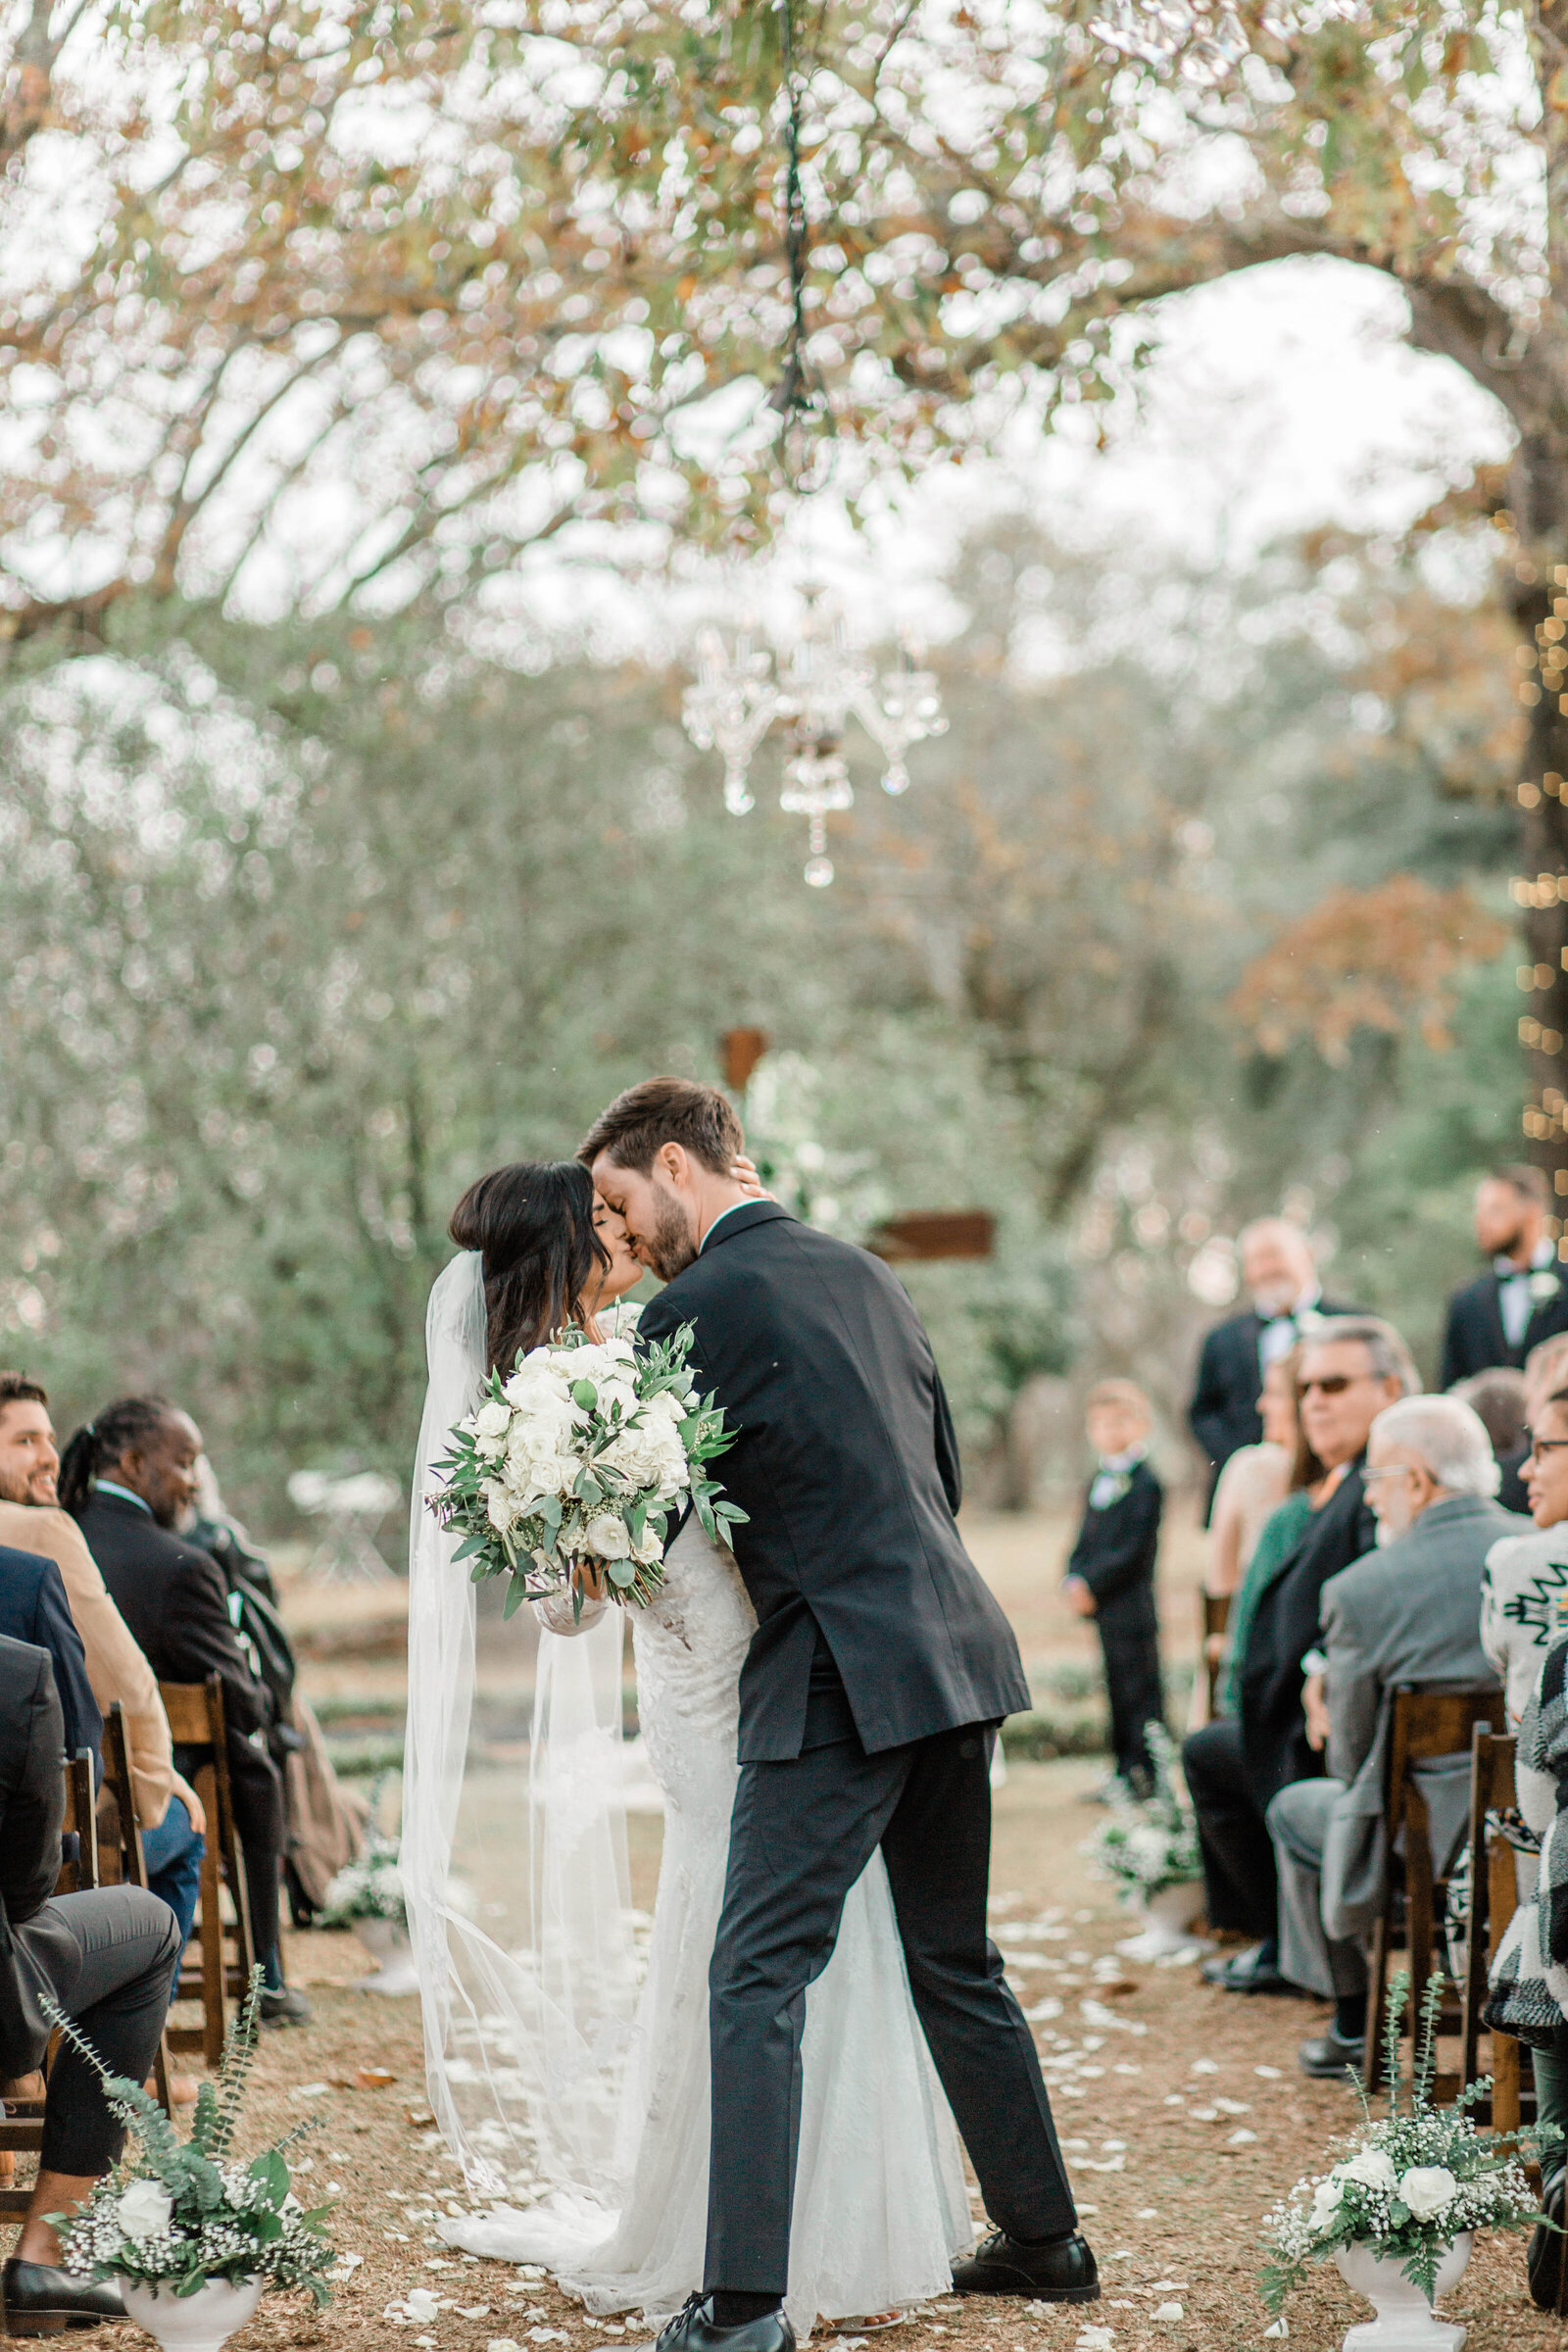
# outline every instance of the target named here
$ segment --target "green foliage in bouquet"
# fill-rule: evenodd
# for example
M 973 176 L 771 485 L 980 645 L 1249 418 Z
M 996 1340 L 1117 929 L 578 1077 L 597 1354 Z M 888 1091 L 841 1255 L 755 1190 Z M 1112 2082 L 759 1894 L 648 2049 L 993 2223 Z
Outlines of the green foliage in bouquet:
M 508 1617 L 523 1602 L 571 1589 L 579 1615 L 583 1599 L 579 1568 L 601 1574 L 614 1599 L 645 1604 L 662 1586 L 665 1531 L 670 1508 L 686 1494 L 709 1536 L 730 1544 L 732 1524 L 747 1519 L 704 1469 L 734 1442 L 712 1394 L 700 1397 L 687 1365 L 694 1332 L 684 1324 L 668 1340 L 638 1348 L 621 1337 L 593 1343 L 577 1330 L 520 1356 L 512 1375 L 490 1374 L 479 1406 L 451 1433 L 450 1451 L 436 1467 L 444 1483 L 426 1499 L 440 1523 L 461 1537 L 454 1559 L 471 1562 L 471 1580 L 511 1577 L 504 1612 Z
M 63 2240 L 66 2270 L 96 2280 L 120 2277 L 188 2298 L 214 2278 L 236 2283 L 261 2277 L 273 2292 L 303 2287 L 319 2306 L 331 2299 L 323 2275 L 335 2257 L 325 2231 L 330 2206 L 303 2209 L 292 2196 L 286 2150 L 315 2127 L 303 2122 L 244 2163 L 232 2155 L 234 2132 L 254 2061 L 263 1974 L 253 1970 L 245 2002 L 230 2029 L 219 2076 L 199 2087 L 191 2136 L 182 2142 L 160 2106 L 137 2082 L 110 2074 L 75 2024 L 50 2003 L 50 2019 L 101 2077 L 111 2110 L 137 2135 L 143 2167 L 127 2180 L 115 2174 L 98 2183 L 76 2216 L 50 2216 Z
M 1125 1896 L 1146 1898 L 1165 1887 L 1190 1882 L 1201 1877 L 1201 1858 L 1194 1813 L 1176 1778 L 1177 1749 L 1164 1724 L 1153 1720 L 1144 1728 L 1155 1783 L 1148 1799 L 1136 1801 L 1128 1791 L 1115 1797 L 1110 1817 L 1083 1848 L 1101 1875 L 1117 1883 Z
M 1389 1986 L 1385 2019 L 1386 2072 L 1390 2087 L 1388 2115 L 1376 2121 L 1359 2082 L 1364 2124 L 1354 2135 L 1338 2143 L 1348 2151 L 1327 2174 L 1300 2179 L 1264 2221 L 1268 2259 L 1259 2276 L 1263 2299 L 1274 2316 L 1311 2265 L 1356 2242 L 1380 2256 L 1399 2260 L 1403 2276 L 1431 2299 L 1442 2259 L 1459 2233 L 1482 2228 L 1517 2230 L 1541 2220 L 1522 2166 L 1556 2135 L 1532 2129 L 1506 2133 L 1479 2131 L 1469 2111 L 1491 2090 L 1490 2077 L 1467 2086 L 1449 2109 L 1434 2108 L 1431 2095 L 1436 2070 L 1436 2035 L 1444 1989 L 1441 1975 L 1429 1979 L 1417 2035 L 1408 2104 L 1400 2108 L 1400 2024 L 1409 1988 L 1409 1974 L 1401 1972 Z

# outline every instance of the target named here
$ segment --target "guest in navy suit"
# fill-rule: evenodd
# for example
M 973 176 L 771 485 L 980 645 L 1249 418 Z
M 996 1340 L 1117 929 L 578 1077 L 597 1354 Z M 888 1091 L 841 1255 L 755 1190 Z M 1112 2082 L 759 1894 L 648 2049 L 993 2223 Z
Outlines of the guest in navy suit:
M 1163 1493 L 1147 1457 L 1153 1416 L 1148 1398 L 1132 1382 L 1110 1379 L 1091 1390 L 1086 1406 L 1088 1437 L 1098 1455 L 1097 1471 L 1089 1487 L 1082 1524 L 1065 1571 L 1062 1591 L 1080 1615 L 1094 1617 L 1103 1657 L 1116 1774 L 1141 1797 L 1151 1793 L 1153 1769 L 1147 1739 L 1147 1725 L 1164 1720 L 1154 1579 Z
M 1568 1270 L 1559 1265 L 1557 1245 L 1547 1231 L 1549 1197 L 1544 1172 L 1531 1165 L 1510 1165 L 1490 1173 L 1478 1186 L 1473 1219 L 1478 1247 L 1492 1262 L 1488 1271 L 1454 1293 L 1450 1298 L 1440 1386 L 1446 1390 L 1475 1373 L 1496 1366 L 1522 1367 L 1531 1351 L 1545 1340 L 1568 1330 Z
M 1264 1372 L 1270 1363 L 1286 1355 L 1327 1317 L 1357 1311 L 1326 1299 L 1321 1293 L 1310 1244 L 1300 1228 L 1282 1218 L 1264 1218 L 1245 1227 L 1238 1244 L 1244 1289 L 1250 1295 L 1251 1308 L 1213 1328 L 1203 1342 L 1188 1420 L 1210 1464 L 1209 1501 L 1223 1465 L 1240 1447 L 1258 1444 L 1263 1436 L 1259 1405 Z
M 52 1558 L 0 1545 L 0 1636 L 48 1651 L 60 1704 L 67 1753 L 74 1756 L 83 1746 L 92 1752 L 95 1783 L 101 1776 L 100 1743 L 104 1725 L 88 1680 L 84 1648 L 73 1621 L 61 1573 Z

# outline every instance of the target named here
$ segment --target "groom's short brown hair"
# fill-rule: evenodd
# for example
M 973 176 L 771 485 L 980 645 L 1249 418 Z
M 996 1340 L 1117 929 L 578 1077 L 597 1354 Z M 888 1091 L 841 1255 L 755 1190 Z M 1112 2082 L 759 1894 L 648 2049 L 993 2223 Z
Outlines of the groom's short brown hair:
M 744 1147 L 744 1132 L 733 1106 L 716 1088 L 668 1076 L 649 1079 L 623 1092 L 600 1114 L 579 1147 L 577 1158 L 589 1167 L 606 1151 L 614 1164 L 646 1174 L 659 1151 L 665 1143 L 677 1143 L 713 1173 L 726 1174 Z

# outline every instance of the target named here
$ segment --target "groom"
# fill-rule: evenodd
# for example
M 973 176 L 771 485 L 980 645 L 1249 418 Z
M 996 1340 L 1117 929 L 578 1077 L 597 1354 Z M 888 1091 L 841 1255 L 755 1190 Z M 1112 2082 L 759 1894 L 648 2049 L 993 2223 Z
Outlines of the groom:
M 958 2290 L 1081 2303 L 1099 2297 L 1097 2267 L 1077 2222 L 1030 2033 L 986 1935 L 991 1752 L 998 1723 L 1030 1701 L 1011 1629 L 961 1546 L 955 1521 L 960 1480 L 950 1413 L 926 1336 L 902 1287 L 878 1260 L 744 1193 L 729 1172 L 744 1144 L 736 1113 L 714 1089 L 660 1077 L 625 1092 L 597 1120 L 578 1152 L 664 1290 L 641 1316 L 645 1341 L 694 1326 L 693 1370 L 740 1435 L 717 1468 L 727 1495 L 750 1515 L 735 1531 L 736 1559 L 760 1621 L 741 1675 L 738 1780 L 725 1893 L 710 1972 L 711 2148 L 706 2284 L 658 2339 L 666 2352 L 789 2352 L 795 2340 L 784 2312 L 798 2133 L 805 1991 L 830 1959 L 847 1893 L 880 1844 L 888 1872 L 914 2005 L 996 2227 L 954 2276 Z

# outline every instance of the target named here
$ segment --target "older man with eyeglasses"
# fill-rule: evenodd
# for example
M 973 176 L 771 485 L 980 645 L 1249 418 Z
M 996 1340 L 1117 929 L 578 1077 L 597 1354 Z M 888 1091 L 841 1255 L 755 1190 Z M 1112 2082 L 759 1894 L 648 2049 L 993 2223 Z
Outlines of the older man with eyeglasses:
M 1378 1548 L 1326 1582 L 1320 1594 L 1321 1652 L 1308 1656 L 1307 1738 L 1327 1765 L 1326 1777 L 1303 1778 L 1279 1791 L 1267 1811 L 1278 1870 L 1280 1971 L 1289 1982 L 1335 2004 L 1327 2030 L 1301 2043 L 1298 2063 L 1309 2077 L 1343 2077 L 1360 2058 L 1366 2020 L 1366 1944 L 1383 1905 L 1389 1866 L 1383 1796 L 1394 1690 L 1474 1685 L 1491 1679 L 1480 1642 L 1479 1607 L 1483 1566 L 1491 1545 L 1519 1524 L 1494 1501 L 1499 1475 L 1487 1429 L 1473 1409 L 1456 1397 L 1420 1396 L 1390 1405 L 1373 1421 L 1362 1477 L 1378 1526 Z M 1468 1823 L 1469 1751 L 1416 1769 L 1428 1809 L 1434 1870 L 1444 1876 Z
M 1304 1659 L 1317 1642 L 1319 1595 L 1326 1581 L 1375 1546 L 1376 1527 L 1360 1473 L 1370 1428 L 1381 1409 L 1420 1388 L 1419 1377 L 1400 1335 L 1374 1317 L 1342 1317 L 1303 1344 L 1298 1371 L 1298 1413 L 1305 1440 L 1331 1476 L 1310 1523 L 1259 1592 L 1236 1668 L 1240 1711 L 1190 1736 L 1183 1750 L 1186 1776 L 1200 1830 L 1210 1924 L 1254 1937 L 1249 1950 L 1203 1964 L 1206 1981 L 1240 1993 L 1294 1990 L 1280 1970 L 1277 1929 L 1278 1886 L 1274 1848 L 1266 1824 L 1267 1806 L 1282 1787 L 1322 1773 L 1322 1758 L 1308 1740 L 1302 1698 Z

